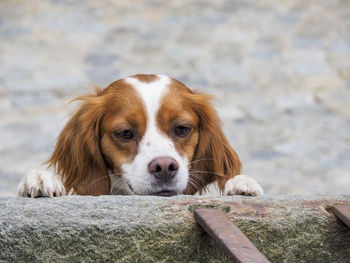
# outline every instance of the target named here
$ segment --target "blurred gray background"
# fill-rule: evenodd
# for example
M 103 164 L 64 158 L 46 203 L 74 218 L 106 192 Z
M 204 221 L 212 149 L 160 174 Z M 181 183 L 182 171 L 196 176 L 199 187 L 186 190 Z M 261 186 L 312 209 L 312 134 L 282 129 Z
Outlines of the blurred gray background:
M 55 139 L 75 107 L 66 105 L 74 97 L 92 91 L 93 85 L 105 86 L 114 80 L 137 73 L 156 73 L 169 75 L 183 82 L 193 89 L 216 95 L 216 107 L 221 117 L 229 140 L 242 159 L 245 173 L 257 179 L 268 194 L 350 193 L 350 0 L 322 0 L 305 1 L 285 0 L 216 0 L 136 1 L 50 0 L 46 1 L 26 0 L 1 0 L 0 5 L 0 195 L 15 195 L 18 182 L 29 167 L 35 166 L 46 160 L 54 147 Z

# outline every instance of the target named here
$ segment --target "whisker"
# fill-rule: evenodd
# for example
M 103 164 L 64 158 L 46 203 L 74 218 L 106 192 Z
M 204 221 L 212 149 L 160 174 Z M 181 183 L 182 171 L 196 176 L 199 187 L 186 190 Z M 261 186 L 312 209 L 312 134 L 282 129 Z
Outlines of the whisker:
M 206 180 L 203 178 L 198 174 L 195 174 L 191 173 L 189 174 L 193 177 L 191 178 L 190 176 L 191 179 L 195 178 L 197 180 L 201 182 L 206 183 Z
M 110 173 L 109 176 L 122 176 L 122 174 Z
M 121 174 L 109 174 L 107 175 L 102 177 L 95 180 L 88 184 L 85 188 L 86 189 L 92 185 L 93 184 L 94 184 L 99 181 L 103 179 L 107 178 L 111 176 L 121 176 Z
M 189 180 L 190 185 L 193 186 L 197 193 L 199 190 L 202 195 L 202 193 L 207 191 L 207 186 L 206 184 L 202 185 L 198 184 L 197 182 L 193 180 Z
M 112 195 L 116 194 L 114 192 L 115 190 L 119 190 L 119 188 L 121 185 L 125 185 L 126 180 L 123 178 L 118 179 L 116 182 L 115 181 L 111 187 L 111 193 Z
M 217 175 L 221 177 L 224 177 L 225 175 L 217 173 L 206 171 L 198 171 L 194 170 L 196 171 L 190 170 L 191 174 L 192 172 L 199 173 L 205 173 Z
M 95 180 L 90 183 L 85 187 L 86 189 L 92 185 L 93 184 L 99 181 L 108 177 L 109 177 L 109 175 L 105 175 L 107 176 L 104 176 L 100 178 Z
M 206 161 L 213 160 L 215 159 L 197 159 L 199 160 L 195 160 L 189 163 L 190 164 L 191 164 L 201 161 Z
M 112 184 L 111 188 L 113 188 L 123 183 L 125 183 L 125 180 L 122 178 L 119 179 Z
M 201 190 L 201 186 L 194 181 L 193 180 L 189 180 L 188 183 L 191 187 L 193 187 L 197 192 L 200 188 Z
M 111 194 L 114 195 L 114 191 L 116 187 L 116 185 L 123 183 L 123 179 L 125 178 L 120 177 L 123 174 L 111 173 L 110 169 L 109 171 L 109 175 L 110 177 L 113 176 L 119 176 L 119 178 L 118 177 L 117 181 L 114 182 L 110 188 Z
M 194 184 L 196 187 L 196 189 L 200 189 L 202 186 L 196 181 L 192 179 L 190 180 L 193 186 Z
M 201 194 L 203 194 L 203 192 L 207 192 L 208 190 L 208 183 L 207 185 L 206 181 L 202 180 L 205 184 L 204 185 L 200 185 L 192 179 L 191 181 L 190 179 L 192 187 L 194 185 L 198 187 L 194 187 L 196 191 L 201 191 Z M 197 177 L 196 177 L 198 179 L 202 179 Z
M 112 188 L 111 189 L 111 195 L 117 195 L 120 190 L 120 186 L 122 185 L 122 182 L 117 183 L 119 184 L 114 184 Z
M 196 184 L 199 188 L 203 188 L 207 183 L 205 179 L 204 181 L 204 177 L 203 179 L 200 175 L 194 174 L 191 173 L 189 178 L 189 182 L 190 181 Z

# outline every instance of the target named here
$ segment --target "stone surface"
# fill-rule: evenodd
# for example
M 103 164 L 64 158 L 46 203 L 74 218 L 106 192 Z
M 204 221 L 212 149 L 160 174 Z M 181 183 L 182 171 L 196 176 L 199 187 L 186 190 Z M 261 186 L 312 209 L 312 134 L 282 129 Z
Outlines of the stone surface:
M 326 194 L 349 193 L 350 185 L 350 102 L 350 2 L 346 0 L 326 0 L 304 1 L 287 0 L 237 1 L 227 0 L 205 1 L 201 0 L 151 1 L 135 0 L 131 5 L 128 1 L 86 0 L 83 5 L 77 0 L 53 0 L 43 1 L 21 0 L 0 1 L 0 196 L 15 195 L 17 185 L 26 170 L 45 161 L 52 151 L 56 137 L 75 106 L 67 107 L 67 103 L 76 96 L 92 91 L 92 85 L 104 86 L 116 79 L 138 73 L 162 73 L 181 80 L 191 88 L 216 95 L 216 102 L 229 140 L 243 161 L 244 172 L 258 180 L 263 186 L 267 194 L 291 194 L 314 193 Z
M 350 229 L 336 219 L 329 209 L 330 205 L 341 204 L 350 205 L 350 196 L 282 196 L 253 198 L 243 197 L 205 197 L 179 196 L 170 198 L 133 196 L 110 196 L 90 197 L 73 196 L 56 198 L 33 198 L 0 197 L 0 262 L 157 262 L 230 262 L 215 243 L 196 223 L 192 213 L 194 209 L 201 207 L 215 208 L 227 213 L 230 218 L 248 237 L 257 248 L 272 262 L 348 262 L 350 255 L 350 234 Z

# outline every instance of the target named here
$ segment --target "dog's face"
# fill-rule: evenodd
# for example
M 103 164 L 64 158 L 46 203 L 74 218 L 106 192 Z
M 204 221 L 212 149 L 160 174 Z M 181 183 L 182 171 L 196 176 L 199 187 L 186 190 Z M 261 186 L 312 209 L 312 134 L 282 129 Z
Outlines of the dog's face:
M 192 159 L 198 140 L 198 118 L 185 95 L 190 92 L 185 86 L 164 76 L 153 76 L 146 79 L 140 76 L 136 76 L 111 84 L 106 91 L 106 94 L 112 94 L 109 109 L 102 122 L 101 145 L 101 150 L 110 168 L 118 179 L 114 183 L 118 187 L 112 186 L 112 191 L 116 193 L 124 191 L 131 193 L 153 195 L 171 195 L 183 192 L 187 185 L 189 174 L 189 163 Z
M 114 82 L 104 90 L 99 90 L 96 95 L 81 97 L 85 102 L 60 134 L 55 150 L 49 162 L 56 167 L 58 173 L 62 174 L 67 190 L 73 189 L 80 194 L 106 194 L 111 190 L 112 194 L 162 195 L 167 196 L 183 193 L 193 193 L 201 189 L 214 180 L 219 180 L 228 173 L 236 174 L 240 172 L 240 163 L 237 155 L 231 148 L 222 132 L 215 112 L 209 104 L 209 97 L 206 95 L 194 93 L 183 84 L 166 76 L 150 75 L 138 75 Z M 108 173 L 112 179 L 112 185 L 109 184 Z

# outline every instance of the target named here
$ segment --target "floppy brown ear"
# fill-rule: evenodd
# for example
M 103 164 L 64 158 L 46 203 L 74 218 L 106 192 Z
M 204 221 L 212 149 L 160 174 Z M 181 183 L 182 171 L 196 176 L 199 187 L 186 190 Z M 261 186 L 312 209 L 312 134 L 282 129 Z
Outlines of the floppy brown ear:
M 223 191 L 226 181 L 238 174 L 241 174 L 241 163 L 237 153 L 233 150 L 223 132 L 220 123 L 220 121 L 214 108 L 210 104 L 211 96 L 203 94 L 198 94 L 194 93 L 189 95 L 190 100 L 193 108 L 199 117 L 199 136 L 198 143 L 192 162 L 193 163 L 190 169 L 190 181 L 196 182 L 187 186 L 185 193 L 193 194 L 199 190 L 200 192 L 204 189 L 206 185 L 216 180 L 221 191 Z
M 47 163 L 52 167 L 54 167 L 56 172 L 61 175 L 67 192 L 73 190 L 75 194 L 86 195 L 101 195 L 110 193 L 110 180 L 108 174 L 108 170 L 103 159 L 100 149 L 99 136 L 100 123 L 103 116 L 103 99 L 100 95 L 103 91 L 97 91 L 97 95 L 90 95 L 78 98 L 76 99 L 84 101 L 76 113 L 71 118 L 59 135 L 54 151 Z

